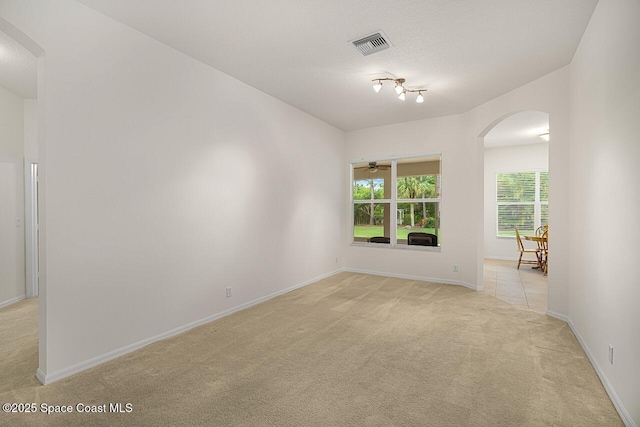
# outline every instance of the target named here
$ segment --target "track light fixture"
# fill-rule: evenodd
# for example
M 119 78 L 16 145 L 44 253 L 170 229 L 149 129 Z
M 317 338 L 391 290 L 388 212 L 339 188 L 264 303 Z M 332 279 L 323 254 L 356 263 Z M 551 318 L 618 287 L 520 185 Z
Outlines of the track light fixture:
M 400 100 L 404 101 L 406 98 L 406 93 L 409 92 L 418 93 L 416 100 L 417 103 L 424 103 L 424 98 L 421 92 L 426 92 L 426 89 L 408 89 L 404 86 L 405 80 L 404 78 L 378 78 L 372 80 L 373 84 L 373 88 L 375 92 L 380 92 L 383 85 L 382 81 L 392 81 L 396 83 L 394 89 Z

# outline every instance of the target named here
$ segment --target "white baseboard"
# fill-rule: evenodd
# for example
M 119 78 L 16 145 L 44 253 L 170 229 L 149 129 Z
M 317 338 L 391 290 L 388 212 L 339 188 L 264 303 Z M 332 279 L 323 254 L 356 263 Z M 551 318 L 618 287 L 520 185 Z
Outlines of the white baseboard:
M 359 269 L 349 268 L 345 268 L 344 271 L 352 272 L 357 273 L 392 277 L 413 280 L 447 284 L 464 286 L 473 290 L 484 290 L 484 286 L 480 287 L 461 281 L 428 277 L 405 275 L 401 274 L 397 274 L 386 272 L 380 272 L 376 271 Z
M 570 320 L 567 316 L 548 310 L 547 309 L 546 314 L 549 315 L 549 316 L 565 322 L 569 324 Z
M 198 326 L 205 324 L 273 298 L 296 289 L 316 282 L 344 271 L 342 268 L 332 272 L 319 276 L 268 295 L 251 301 L 182 326 L 156 335 L 118 349 L 114 350 L 60 370 L 46 374 L 38 368 L 36 373 L 36 377 L 42 384 L 46 385 L 75 374 L 96 366 L 139 349 L 154 342 L 168 338 L 180 334 Z
M 513 261 L 517 263 L 518 259 L 518 257 L 509 257 L 491 256 L 485 256 L 484 259 L 496 260 L 509 261 Z
M 622 403 L 615 390 L 609 381 L 604 371 L 600 366 L 587 345 L 569 317 L 561 314 L 550 311 L 547 311 L 547 315 L 558 319 L 567 323 L 576 338 L 584 351 L 597 374 L 604 388 L 626 427 L 638 427 Z
M 38 368 L 36 372 L 36 377 L 42 384 L 46 384 L 46 376 L 40 368 Z
M 0 302 L 0 308 L 2 308 L 13 304 L 25 299 L 26 297 L 26 295 L 22 295 L 5 301 L 4 302 Z
M 627 427 L 637 427 L 637 426 L 626 409 L 623 405 L 615 390 L 609 381 L 604 371 L 600 366 L 597 361 L 592 355 L 592 353 L 570 319 L 569 318 L 568 324 L 589 359 L 604 387 L 618 413 Z

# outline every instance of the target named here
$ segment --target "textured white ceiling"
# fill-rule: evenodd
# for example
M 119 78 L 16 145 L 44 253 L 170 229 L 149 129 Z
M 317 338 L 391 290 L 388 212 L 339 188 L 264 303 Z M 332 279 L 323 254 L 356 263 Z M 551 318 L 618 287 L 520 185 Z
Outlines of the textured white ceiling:
M 37 97 L 37 60 L 35 56 L 3 32 L 0 32 L 0 85 L 11 92 L 23 98 L 34 99 Z
M 598 0 L 407 0 L 403 1 L 361 0 L 188 0 L 78 0 L 85 4 L 152 37 L 343 130 L 348 130 L 459 113 L 470 109 L 568 64 L 571 60 Z M 372 90 L 370 79 L 383 73 L 407 79 L 407 87 L 428 87 L 424 104 L 414 103 L 415 95 L 408 95 L 405 102 L 398 100 L 388 84 L 377 94 Z M 386 33 L 394 47 L 365 58 L 348 42 L 380 29 Z
M 484 138 L 484 144 L 485 148 L 492 148 L 517 145 L 534 144 L 544 143 L 545 141 L 539 135 L 549 132 L 549 116 L 547 113 L 535 111 L 524 111 L 508 117 L 496 125 Z
M 215 0 L 79 0 L 85 4 L 154 38 L 341 129 L 348 130 L 446 115 L 463 112 L 559 68 L 569 63 L 598 0 L 406 0 L 402 1 L 360 0 Z M 385 74 L 406 78 L 408 87 L 428 87 L 424 104 L 415 104 L 413 94 L 404 102 L 397 99 L 388 84 L 377 95 L 371 88 L 370 79 Z M 395 47 L 367 57 L 363 56 L 348 42 L 379 29 L 386 33 Z M 25 74 L 14 72 L 0 83 L 27 97 L 35 96 L 35 70 Z M 0 71 L 9 74 L 7 63 L 3 61 Z M 21 74 L 30 84 L 18 83 Z

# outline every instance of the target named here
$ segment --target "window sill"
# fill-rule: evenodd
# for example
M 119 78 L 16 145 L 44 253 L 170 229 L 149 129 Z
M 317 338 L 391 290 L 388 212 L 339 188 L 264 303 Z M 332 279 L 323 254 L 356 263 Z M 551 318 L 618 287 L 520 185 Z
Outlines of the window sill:
M 431 246 L 409 245 L 399 245 L 393 246 L 389 244 L 378 243 L 358 242 L 352 242 L 349 246 L 356 247 L 365 247 L 387 249 L 394 249 L 414 251 L 431 252 L 441 252 L 441 246 Z

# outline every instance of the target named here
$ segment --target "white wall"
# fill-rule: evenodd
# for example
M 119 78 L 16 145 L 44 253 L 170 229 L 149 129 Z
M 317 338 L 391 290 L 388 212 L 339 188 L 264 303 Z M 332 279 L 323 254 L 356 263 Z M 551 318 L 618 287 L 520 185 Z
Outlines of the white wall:
M 25 293 L 24 225 L 24 197 L 23 156 L 24 148 L 23 125 L 23 99 L 0 86 L 0 307 L 24 297 Z M 20 228 L 15 225 L 18 218 L 21 222 Z
M 24 158 L 29 161 L 38 162 L 38 127 L 37 104 L 37 100 L 33 99 L 24 99 L 23 112 L 24 110 Z
M 342 266 L 344 225 L 344 133 L 306 114 L 73 1 L 0 1 L 0 15 L 23 31 L 45 50 L 44 61 L 44 149 L 39 152 L 45 184 L 46 268 L 46 334 L 39 347 L 46 355 L 40 366 L 50 381 L 152 338 L 337 270 Z M 227 286 L 233 287 L 233 298 L 224 297 Z
M 497 221 L 496 174 L 505 172 L 532 171 L 548 170 L 548 143 L 543 141 L 537 144 L 533 144 L 490 148 L 485 148 L 484 153 L 484 257 L 498 259 L 518 259 L 517 245 L 514 237 L 497 237 Z M 524 242 L 525 246 L 536 247 L 528 244 L 531 242 Z
M 636 425 L 640 425 L 640 309 L 640 282 L 636 268 L 639 252 L 640 230 L 637 226 L 640 210 L 640 27 L 640 3 L 636 0 L 600 0 L 571 65 L 571 208 L 571 279 L 569 291 L 570 302 L 568 316 L 592 355 L 596 364 L 605 376 Z M 614 345 L 614 364 L 610 365 L 607 357 L 609 344 Z

